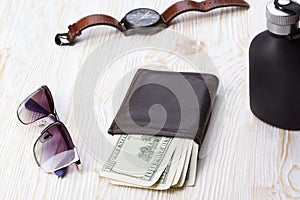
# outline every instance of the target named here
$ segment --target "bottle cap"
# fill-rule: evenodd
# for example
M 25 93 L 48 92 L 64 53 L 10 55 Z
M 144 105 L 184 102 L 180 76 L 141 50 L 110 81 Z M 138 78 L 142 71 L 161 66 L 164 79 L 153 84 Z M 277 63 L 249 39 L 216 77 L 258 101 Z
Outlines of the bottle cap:
M 266 11 L 267 25 L 269 31 L 277 35 L 288 35 L 297 31 L 299 24 L 299 16 L 298 14 L 288 13 L 282 11 L 275 7 L 274 0 L 273 0 L 267 3 Z M 288 0 L 281 0 L 278 2 L 282 5 L 287 5 L 291 2 Z

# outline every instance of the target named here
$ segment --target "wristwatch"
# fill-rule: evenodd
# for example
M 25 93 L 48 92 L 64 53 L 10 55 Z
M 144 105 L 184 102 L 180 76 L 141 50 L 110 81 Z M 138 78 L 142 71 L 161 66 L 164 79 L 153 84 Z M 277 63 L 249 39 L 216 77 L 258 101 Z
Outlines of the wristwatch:
M 81 32 L 85 29 L 92 26 L 99 25 L 106 25 L 111 26 L 122 32 L 125 36 L 137 34 L 152 34 L 156 33 L 161 30 L 168 27 L 173 19 L 177 16 L 183 13 L 190 11 L 194 11 L 207 12 L 216 8 L 236 6 L 239 7 L 249 8 L 249 4 L 242 0 L 208 0 L 200 2 L 190 1 L 186 0 L 175 3 L 168 8 L 161 14 L 154 10 L 147 8 L 141 8 L 135 9 L 127 13 L 124 18 L 120 21 L 112 17 L 107 15 L 101 14 L 90 15 L 83 18 L 68 27 L 69 31 L 66 33 L 60 33 L 56 35 L 55 39 L 56 45 L 73 45 L 76 37 L 81 35 Z

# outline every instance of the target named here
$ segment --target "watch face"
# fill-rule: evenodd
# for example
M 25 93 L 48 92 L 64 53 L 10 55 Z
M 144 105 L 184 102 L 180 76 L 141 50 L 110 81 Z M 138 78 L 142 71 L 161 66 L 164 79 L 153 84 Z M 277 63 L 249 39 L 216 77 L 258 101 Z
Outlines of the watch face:
M 141 9 L 137 9 L 133 10 L 126 15 L 126 21 L 132 25 L 133 26 L 141 27 L 145 27 L 150 26 L 156 23 L 160 20 L 160 14 L 155 11 L 151 9 L 143 8 L 139 8 Z

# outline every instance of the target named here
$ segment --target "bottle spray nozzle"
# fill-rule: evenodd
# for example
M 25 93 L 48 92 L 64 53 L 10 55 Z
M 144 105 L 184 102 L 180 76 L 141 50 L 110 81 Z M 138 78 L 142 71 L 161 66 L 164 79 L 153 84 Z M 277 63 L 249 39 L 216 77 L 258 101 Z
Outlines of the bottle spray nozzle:
M 282 5 L 281 6 L 283 5 L 287 5 L 292 1 L 288 0 L 277 0 L 278 5 Z M 276 0 L 275 1 L 276 3 Z M 275 5 L 276 5 L 276 4 L 275 3 Z
M 300 4 L 299 4 L 296 2 L 288 0 L 275 0 L 274 3 L 276 8 L 280 10 L 289 14 L 293 14 L 300 15 Z
M 267 5 L 266 11 L 267 23 L 268 30 L 272 33 L 276 35 L 284 36 L 288 36 L 289 37 L 297 33 L 298 35 L 299 31 L 299 27 L 300 5 L 296 2 L 288 0 L 272 0 L 274 1 L 270 1 Z

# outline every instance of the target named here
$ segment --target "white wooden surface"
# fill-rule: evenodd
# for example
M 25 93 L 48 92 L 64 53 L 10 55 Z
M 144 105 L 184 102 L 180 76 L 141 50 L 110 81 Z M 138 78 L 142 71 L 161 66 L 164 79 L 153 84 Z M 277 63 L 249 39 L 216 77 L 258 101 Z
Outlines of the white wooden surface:
M 226 109 L 214 110 L 218 113 L 224 113 L 225 117 L 217 131 L 221 135 L 219 143 L 207 157 L 199 162 L 197 179 L 195 187 L 162 191 L 155 191 L 125 187 L 112 186 L 105 180 L 100 178 L 93 172 L 96 162 L 83 145 L 78 136 L 71 107 L 76 76 L 85 59 L 100 43 L 119 33 L 108 27 L 94 28 L 83 33 L 81 42 L 72 47 L 59 47 L 54 42 L 55 33 L 67 30 L 67 25 L 88 14 L 97 13 L 105 13 L 120 19 L 129 10 L 140 7 L 151 7 L 162 13 L 174 0 L 154 0 L 102 1 L 98 0 L 82 1 L 70 1 L 0 0 L 0 119 L 1 123 L 0 140 L 0 199 L 300 199 L 300 139 L 299 133 L 284 131 L 269 126 L 256 119 L 250 112 L 248 88 L 248 47 L 254 36 L 266 28 L 265 11 L 265 1 L 253 0 L 247 2 L 252 6 L 249 10 L 237 9 L 225 9 L 204 14 L 190 13 L 178 17 L 170 29 L 182 34 L 199 43 L 207 52 L 217 67 L 225 92 L 225 97 L 219 101 L 225 101 Z M 50 87 L 54 95 L 55 103 L 61 119 L 67 126 L 78 148 L 84 168 L 80 173 L 73 167 L 65 178 L 59 179 L 53 175 L 45 174 L 37 168 L 32 153 L 32 147 L 40 129 L 33 126 L 24 126 L 19 123 L 16 116 L 16 109 L 21 100 L 38 87 L 45 84 Z M 113 119 L 102 119 L 109 122 Z

